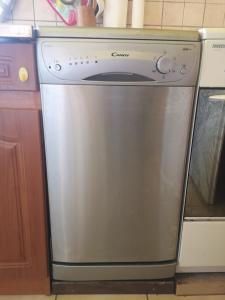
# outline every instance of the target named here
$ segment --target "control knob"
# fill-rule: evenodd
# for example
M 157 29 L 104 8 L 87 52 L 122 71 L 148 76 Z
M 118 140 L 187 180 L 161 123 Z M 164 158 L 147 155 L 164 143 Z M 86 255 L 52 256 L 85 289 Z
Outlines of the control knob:
M 173 60 L 170 58 L 166 56 L 162 56 L 158 59 L 156 67 L 158 71 L 163 74 L 167 74 L 170 73 L 173 67 Z
M 58 71 L 59 71 L 63 68 L 62 67 L 60 64 L 56 64 L 55 66 L 55 70 Z

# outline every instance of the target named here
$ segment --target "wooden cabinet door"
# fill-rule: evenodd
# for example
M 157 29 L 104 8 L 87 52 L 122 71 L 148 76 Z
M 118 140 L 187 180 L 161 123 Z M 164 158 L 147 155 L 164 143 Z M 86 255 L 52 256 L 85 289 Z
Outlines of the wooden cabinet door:
M 49 294 L 49 281 L 47 252 L 46 217 L 46 209 L 44 184 L 43 175 L 43 168 L 40 126 L 40 114 L 38 110 L 32 109 L 5 109 L 0 107 L 0 294 L 34 294 L 36 293 Z

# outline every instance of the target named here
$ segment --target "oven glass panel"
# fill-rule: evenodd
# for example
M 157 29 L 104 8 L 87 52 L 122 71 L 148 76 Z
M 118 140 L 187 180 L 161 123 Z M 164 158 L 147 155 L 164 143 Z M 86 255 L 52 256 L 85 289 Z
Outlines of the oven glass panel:
M 185 217 L 225 217 L 225 137 L 225 90 L 221 89 L 200 89 L 198 100 L 198 104 L 194 132 L 192 150 L 188 182 L 187 197 L 185 211 Z

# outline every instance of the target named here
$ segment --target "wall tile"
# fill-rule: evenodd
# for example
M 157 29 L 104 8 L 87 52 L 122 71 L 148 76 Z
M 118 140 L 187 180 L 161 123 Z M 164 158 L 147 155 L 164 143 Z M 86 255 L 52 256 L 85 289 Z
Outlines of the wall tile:
M 184 30 L 196 29 L 202 26 L 207 27 L 225 27 L 225 0 L 145 0 L 145 28 L 163 28 L 170 29 L 168 28 L 177 29 L 181 28 Z M 48 4 L 46 0 L 18 0 L 11 18 L 9 19 L 8 23 L 19 24 L 36 24 L 42 26 L 66 26 L 56 15 Z M 132 0 L 129 0 L 128 19 L 128 26 L 130 28 L 132 12 Z M 102 18 L 98 20 L 97 25 L 101 27 L 102 25 Z
M 206 4 L 204 19 L 203 24 L 204 27 L 222 27 L 224 23 L 225 7 L 225 5 L 210 4 Z
M 163 0 L 145 0 L 145 4 L 149 2 L 154 1 L 159 2 L 157 1 L 161 2 Z M 180 0 L 178 0 L 176 0 L 178 1 Z M 181 0 L 182 1 L 184 0 Z
M 36 20 L 47 21 L 56 21 L 56 15 L 53 10 L 50 6 L 46 0 L 34 0 L 34 8 L 35 18 Z
M 34 20 L 15 20 L 15 19 L 11 22 L 15 25 L 35 25 L 35 24 Z
M 162 29 L 169 30 L 181 30 L 182 28 L 182 26 L 162 26 Z
M 162 19 L 162 15 L 163 3 L 161 2 L 147 2 L 145 6 L 145 14 L 144 21 L 145 25 L 161 25 Z
M 198 31 L 200 27 L 182 27 L 182 30 L 189 30 Z
M 185 0 L 185 2 L 186 2 L 189 3 L 187 2 L 194 3 L 201 3 L 205 4 L 205 0 Z
M 130 0 L 128 3 L 128 7 L 127 20 L 127 24 L 131 24 L 132 22 L 132 3 Z
M 171 2 L 180 3 L 178 2 L 182 3 L 186 1 L 184 0 L 164 0 L 164 2 Z
M 18 0 L 16 3 L 13 13 L 13 19 L 20 20 L 34 20 L 34 13 L 33 0 Z
M 225 4 L 225 0 L 206 0 L 206 3 L 212 3 Z
M 67 25 L 63 22 L 58 22 L 57 20 L 57 26 L 60 27 L 67 27 Z
M 183 26 L 202 26 L 203 20 L 204 11 L 205 5 L 200 3 L 185 3 L 184 11 Z
M 35 23 L 36 26 L 56 26 L 57 25 L 56 21 L 42 21 L 36 20 Z
M 162 26 L 155 26 L 149 25 L 145 25 L 144 28 L 149 29 L 162 29 Z
M 182 24 L 184 7 L 184 3 L 177 3 L 165 2 L 164 5 L 163 12 L 163 16 L 162 25 L 165 26 L 181 26 Z

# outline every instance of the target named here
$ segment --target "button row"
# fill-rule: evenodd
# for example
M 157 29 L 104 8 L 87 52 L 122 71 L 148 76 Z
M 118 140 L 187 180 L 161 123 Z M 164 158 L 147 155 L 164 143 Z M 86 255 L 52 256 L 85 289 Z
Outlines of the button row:
M 170 67 L 172 66 L 168 64 L 162 65 L 158 64 L 157 67 L 157 69 L 152 71 L 152 72 L 156 72 L 157 71 L 164 75 L 170 73 L 170 72 L 175 73 L 176 71 Z M 183 76 L 184 75 L 188 72 L 187 66 L 186 65 L 182 65 L 181 70 L 180 68 L 180 72 Z M 57 71 L 61 71 L 62 67 L 60 64 L 55 64 L 55 70 Z M 77 61 L 76 63 L 75 61 L 74 65 L 78 65 Z M 80 62 L 81 66 L 82 64 L 83 66 L 84 62 Z M 87 61 L 84 63 L 89 64 L 89 61 Z M 73 64 L 71 63 L 68 64 L 71 66 L 73 66 Z M 98 62 L 99 61 L 95 61 L 96 65 Z M 50 69 L 53 67 L 49 66 L 49 70 Z
M 83 61 L 79 63 L 77 62 L 74 63 L 74 65 L 71 61 L 69 64 L 69 66 L 71 66 L 76 65 L 74 66 L 88 64 L 92 63 L 89 61 L 84 62 Z M 62 67 L 63 66 L 59 64 L 55 64 L 55 65 L 54 67 L 56 71 L 61 71 Z M 96 64 L 99 62 L 97 60 L 93 62 Z M 53 66 L 49 65 L 49 69 L 52 69 L 52 67 Z
M 98 63 L 97 59 L 96 61 L 91 62 L 93 61 L 87 61 L 73 62 L 75 63 L 69 62 L 69 66 L 76 65 L 82 64 L 80 65 L 93 63 L 97 64 Z

